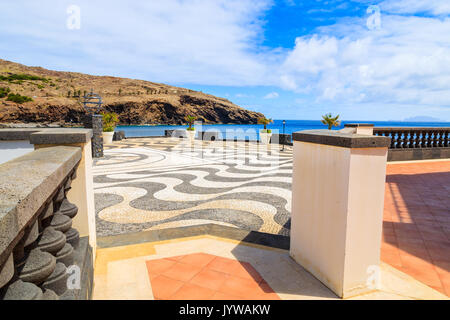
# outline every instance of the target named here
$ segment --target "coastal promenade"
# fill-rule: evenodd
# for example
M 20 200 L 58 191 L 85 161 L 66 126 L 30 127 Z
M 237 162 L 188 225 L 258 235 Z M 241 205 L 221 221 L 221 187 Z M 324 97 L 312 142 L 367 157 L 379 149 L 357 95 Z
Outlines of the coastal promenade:
M 315 282 L 315 278 L 308 276 L 301 267 L 295 267 L 288 254 L 290 222 L 292 171 L 292 147 L 286 146 L 282 152 L 279 145 L 262 145 L 252 142 L 212 142 L 196 141 L 194 145 L 168 138 L 126 139 L 105 147 L 105 158 L 96 160 L 94 171 L 94 184 L 97 215 L 97 229 L 99 247 L 97 273 L 98 287 L 97 298 L 111 297 L 106 292 L 107 278 L 111 279 L 107 266 L 113 269 L 140 265 L 142 271 L 136 271 L 134 280 L 123 280 L 134 283 L 148 273 L 154 291 L 136 287 L 134 291 L 143 292 L 142 298 L 178 299 L 198 292 L 199 298 L 207 296 L 239 298 L 232 289 L 223 289 L 224 283 L 216 283 L 223 274 L 219 269 L 228 266 L 230 281 L 225 285 L 234 288 L 245 285 L 254 298 L 278 299 L 331 298 L 336 297 Z M 421 292 L 428 297 L 433 294 L 450 296 L 449 254 L 450 250 L 450 202 L 448 195 L 450 188 L 450 160 L 395 163 L 388 163 L 381 253 L 384 281 L 395 283 L 406 277 L 417 294 Z M 302 281 L 287 283 L 279 273 L 264 267 L 266 260 L 275 261 L 282 274 L 302 274 Z M 194 275 L 188 279 L 174 279 L 175 268 L 184 268 Z M 411 292 L 406 290 L 403 297 L 397 293 L 384 298 L 411 298 Z M 198 289 L 199 284 L 212 281 L 217 287 Z M 252 282 L 237 281 L 243 277 Z M 312 291 L 305 290 L 305 286 L 314 287 Z M 124 283 L 115 282 L 117 289 Z M 251 244 L 244 246 L 242 240 Z M 378 296 L 365 296 L 369 299 Z

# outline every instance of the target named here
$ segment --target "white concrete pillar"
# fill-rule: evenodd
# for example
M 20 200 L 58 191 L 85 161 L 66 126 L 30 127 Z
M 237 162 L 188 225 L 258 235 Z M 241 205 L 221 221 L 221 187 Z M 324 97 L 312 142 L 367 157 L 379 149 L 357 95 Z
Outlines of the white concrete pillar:
M 341 132 L 345 132 L 358 134 L 365 135 L 373 135 L 374 124 L 364 123 L 349 123 L 344 125 L 344 129 L 341 130 Z
M 30 141 L 37 149 L 58 146 L 56 145 L 75 146 L 80 147 L 82 151 L 82 156 L 76 172 L 76 178 L 72 181 L 71 188 L 67 194 L 67 199 L 78 207 L 78 214 L 73 218 L 72 223 L 73 228 L 77 229 L 81 237 L 89 236 L 89 243 L 93 250 L 93 256 L 95 260 L 96 244 L 96 234 L 95 211 L 92 166 L 92 148 L 91 143 L 92 133 L 92 129 L 56 129 L 43 132 L 33 133 L 30 137 Z
M 380 262 L 380 255 L 387 149 L 390 139 L 385 137 L 363 135 L 327 130 L 312 130 L 293 133 L 294 147 L 290 256 L 332 290 L 340 297 L 345 298 L 373 290 L 373 274 Z

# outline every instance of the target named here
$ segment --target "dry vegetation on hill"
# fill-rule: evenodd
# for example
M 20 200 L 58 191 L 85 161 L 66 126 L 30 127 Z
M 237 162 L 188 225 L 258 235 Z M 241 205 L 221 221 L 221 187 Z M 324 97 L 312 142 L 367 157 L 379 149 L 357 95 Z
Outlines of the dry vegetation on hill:
M 30 67 L 0 59 L 0 123 L 58 123 L 63 124 L 80 123 L 85 112 L 79 98 L 92 89 L 102 96 L 105 110 L 119 113 L 120 124 L 183 124 L 185 115 L 194 115 L 206 123 L 234 123 L 239 124 L 256 123 L 258 118 L 264 116 L 260 113 L 246 110 L 223 98 L 183 88 L 145 81 L 105 76 L 94 76 L 80 73 L 53 71 L 38 67 Z

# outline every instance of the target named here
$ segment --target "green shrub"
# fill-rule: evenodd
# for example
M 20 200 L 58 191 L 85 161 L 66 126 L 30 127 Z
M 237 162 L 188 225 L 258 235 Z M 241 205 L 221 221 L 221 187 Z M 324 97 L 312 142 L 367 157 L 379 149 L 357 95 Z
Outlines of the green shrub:
M 32 75 L 24 74 L 11 74 L 7 76 L 0 76 L 0 81 L 7 81 L 22 80 L 39 81 L 48 82 L 49 80 L 43 77 L 36 76 Z
M 32 98 L 27 96 L 23 96 L 19 94 L 15 94 L 11 93 L 8 96 L 7 101 L 10 101 L 15 102 L 20 104 L 23 103 L 31 101 L 33 101 L 33 99 Z
M 0 87 L 0 98 L 4 98 L 5 97 L 10 93 L 10 90 L 7 86 L 6 88 Z
M 113 132 L 117 123 L 119 122 L 119 119 L 117 114 L 113 112 L 111 113 L 102 112 L 101 114 L 103 117 L 103 132 Z

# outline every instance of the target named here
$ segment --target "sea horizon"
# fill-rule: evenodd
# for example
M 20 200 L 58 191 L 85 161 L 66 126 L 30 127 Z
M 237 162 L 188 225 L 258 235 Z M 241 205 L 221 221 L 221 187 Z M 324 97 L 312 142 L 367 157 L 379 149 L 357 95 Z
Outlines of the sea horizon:
M 125 132 L 126 137 L 164 136 L 165 130 L 184 129 L 188 127 L 187 125 L 170 125 L 156 124 L 154 125 L 125 125 L 117 126 L 116 130 L 120 130 Z M 280 133 L 291 134 L 296 131 L 320 129 L 328 128 L 318 120 L 286 120 L 285 126 L 283 126 L 283 120 L 276 119 L 273 123 L 268 125 L 267 128 L 272 130 L 273 133 Z M 419 121 L 375 121 L 353 120 L 343 120 L 339 126 L 333 128 L 333 130 L 339 130 L 343 128 L 345 124 L 352 123 L 370 123 L 377 127 L 450 127 L 450 122 L 438 121 L 427 122 Z M 231 130 L 237 132 L 239 136 L 252 131 L 256 133 L 255 140 L 259 135 L 259 130 L 263 128 L 263 125 L 257 124 L 201 124 L 201 131 L 209 130 L 221 132 L 225 137 L 227 130 Z

